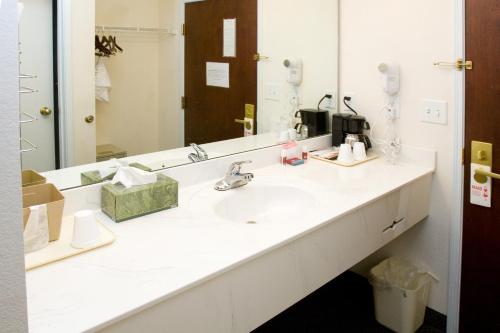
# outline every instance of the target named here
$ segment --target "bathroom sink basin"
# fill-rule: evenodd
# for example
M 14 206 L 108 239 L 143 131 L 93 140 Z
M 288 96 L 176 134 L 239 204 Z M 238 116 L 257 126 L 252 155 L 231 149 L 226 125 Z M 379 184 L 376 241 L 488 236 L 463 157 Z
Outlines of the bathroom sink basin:
M 202 190 L 193 197 L 191 201 L 191 207 L 205 217 L 211 216 L 220 219 L 237 223 L 257 224 L 264 223 L 293 223 L 294 220 L 310 217 L 314 214 L 318 205 L 318 201 L 313 191 L 305 186 L 295 185 L 290 185 L 285 182 L 275 182 L 256 180 L 245 186 L 224 192 L 217 192 L 212 188 Z

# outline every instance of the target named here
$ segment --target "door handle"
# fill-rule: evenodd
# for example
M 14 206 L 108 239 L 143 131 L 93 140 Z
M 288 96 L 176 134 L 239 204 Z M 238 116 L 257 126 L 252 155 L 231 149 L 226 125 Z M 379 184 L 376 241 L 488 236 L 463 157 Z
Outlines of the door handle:
M 90 124 L 94 122 L 95 117 L 92 115 L 90 115 L 84 118 L 84 119 L 86 123 Z
M 248 120 L 236 119 L 235 118 L 235 123 L 241 124 L 244 125 L 247 130 L 250 130 L 252 127 L 252 122 Z
M 52 110 L 48 107 L 44 107 L 40 108 L 40 114 L 44 116 L 50 116 L 52 112 Z
M 475 173 L 475 177 L 480 180 L 480 177 L 483 177 L 483 179 L 488 178 L 497 179 L 495 180 L 500 180 L 500 174 L 489 172 L 482 170 L 476 170 Z
M 485 184 L 488 180 L 488 178 L 500 180 L 500 174 L 485 170 L 480 166 L 485 167 L 490 171 L 493 166 L 493 144 L 489 143 L 474 141 L 472 142 L 471 159 L 471 163 L 479 165 L 479 167 L 474 170 L 474 177 L 477 182 L 481 184 Z

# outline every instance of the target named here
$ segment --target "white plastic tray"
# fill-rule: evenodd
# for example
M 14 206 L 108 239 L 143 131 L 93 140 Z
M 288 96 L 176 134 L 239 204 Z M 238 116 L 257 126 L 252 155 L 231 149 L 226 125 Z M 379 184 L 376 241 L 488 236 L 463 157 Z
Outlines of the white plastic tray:
M 25 254 L 25 267 L 26 271 L 58 261 L 108 245 L 114 242 L 115 236 L 111 231 L 98 221 L 97 222 L 101 231 L 100 236 L 100 240 L 96 245 L 83 249 L 77 249 L 72 247 L 71 244 L 73 234 L 74 216 L 68 216 L 63 218 L 60 237 L 57 241 L 50 242 L 48 246 L 43 249 L 31 253 Z

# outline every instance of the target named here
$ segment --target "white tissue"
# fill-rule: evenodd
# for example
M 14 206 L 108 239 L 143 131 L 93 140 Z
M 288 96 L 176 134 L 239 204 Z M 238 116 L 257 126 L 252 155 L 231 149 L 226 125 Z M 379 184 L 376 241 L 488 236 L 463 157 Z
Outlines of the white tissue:
M 30 209 L 30 214 L 26 225 L 23 233 L 24 241 L 24 252 L 28 253 L 36 251 L 48 246 L 49 240 L 48 218 L 47 215 L 47 205 L 31 206 Z
M 112 159 L 108 161 L 111 166 L 100 169 L 98 171 L 101 179 L 104 179 L 113 174 L 117 172 L 118 168 L 123 167 L 127 167 L 129 163 L 125 161 L 121 161 L 115 158 Z
M 157 180 L 157 175 L 149 172 L 145 171 L 132 167 L 120 167 L 118 170 L 111 183 L 114 184 L 120 183 L 127 188 L 137 185 L 145 185 L 155 183 Z

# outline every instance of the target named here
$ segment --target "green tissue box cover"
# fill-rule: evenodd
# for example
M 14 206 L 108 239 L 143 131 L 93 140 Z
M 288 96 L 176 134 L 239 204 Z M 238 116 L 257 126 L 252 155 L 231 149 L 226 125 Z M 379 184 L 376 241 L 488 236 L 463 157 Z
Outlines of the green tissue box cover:
M 111 180 L 112 180 L 115 174 L 116 173 L 113 173 L 103 179 L 100 175 L 99 170 L 94 170 L 96 171 L 90 171 L 81 173 L 81 185 L 84 185 L 82 186 L 100 183 L 104 181 Z M 131 163 L 129 166 L 137 168 L 142 170 L 145 171 L 151 172 L 153 170 L 152 169 L 139 163 Z
M 157 183 L 151 184 L 134 186 L 128 189 L 120 184 L 107 184 L 102 187 L 101 196 L 102 201 L 101 205 L 103 212 L 116 222 L 121 222 L 149 214 L 168 209 L 174 208 L 178 206 L 178 182 L 169 177 L 159 174 Z

